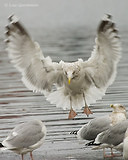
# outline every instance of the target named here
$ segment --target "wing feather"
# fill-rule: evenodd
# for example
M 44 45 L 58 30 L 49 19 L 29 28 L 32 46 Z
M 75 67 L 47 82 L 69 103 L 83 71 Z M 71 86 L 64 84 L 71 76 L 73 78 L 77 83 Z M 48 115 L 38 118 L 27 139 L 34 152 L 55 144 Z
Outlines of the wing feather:
M 118 32 L 116 28 L 115 29 L 115 24 L 112 22 L 111 17 L 110 15 L 106 15 L 106 16 L 101 22 L 97 30 L 97 37 L 95 41 L 96 45 L 95 44 L 94 49 L 91 56 L 88 60 L 89 61 L 84 62 L 84 67 L 86 72 L 88 72 L 94 83 L 97 88 L 102 89 L 100 88 L 105 89 L 110 85 L 112 84 L 115 78 L 116 74 L 116 72 L 117 64 L 121 56 L 121 53 L 120 40 L 118 36 Z
M 101 133 L 101 137 L 100 142 L 103 143 L 111 144 L 115 145 L 115 146 L 120 144 L 123 140 L 124 138 L 125 132 L 128 126 L 128 120 L 124 121 L 120 123 L 117 124 L 104 132 Z
M 26 30 L 19 21 L 16 16 L 12 15 L 14 16 L 9 17 L 9 24 L 6 28 L 7 44 L 7 50 L 9 54 L 11 61 L 15 66 L 22 74 L 22 79 L 25 85 L 31 90 L 43 92 L 44 90 L 49 91 L 51 91 L 53 84 L 56 83 L 60 84 L 59 80 L 61 76 L 61 80 L 62 80 L 61 69 L 58 63 L 52 62 L 51 58 L 49 57 L 44 57 L 42 52 L 38 43 L 33 41 L 30 36 Z
M 2 143 L 3 145 L 9 149 L 22 148 L 27 148 L 35 144 L 41 140 L 41 139 L 45 138 L 46 134 L 44 129 L 44 131 L 42 131 L 42 127 L 40 126 L 39 125 L 37 122 L 32 121 L 30 122 L 21 124 L 17 126 L 11 131 L 9 135 Z

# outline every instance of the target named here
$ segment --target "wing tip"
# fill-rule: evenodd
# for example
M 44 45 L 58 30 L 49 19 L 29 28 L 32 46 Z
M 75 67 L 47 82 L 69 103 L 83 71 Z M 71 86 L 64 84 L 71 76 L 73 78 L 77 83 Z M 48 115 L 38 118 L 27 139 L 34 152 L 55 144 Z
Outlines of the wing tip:
M 10 23 L 15 23 L 19 21 L 19 18 L 14 14 L 13 14 L 9 16 L 8 19 Z
M 105 14 L 100 23 L 98 29 L 97 28 L 98 33 L 102 32 L 106 32 L 110 27 L 112 29 L 114 33 L 118 34 L 118 30 L 117 30 L 114 22 L 112 22 L 112 15 L 110 14 Z
M 103 18 L 101 19 L 104 21 L 111 21 L 112 19 L 112 15 L 110 14 L 105 14 Z
M 5 25 L 5 28 L 7 32 L 5 32 L 5 33 L 8 37 L 10 33 L 8 32 L 13 31 L 15 32 L 16 29 L 20 31 L 21 34 L 29 36 L 29 35 L 25 28 L 20 22 L 20 18 L 19 18 L 14 14 L 13 14 L 8 17 L 9 23 L 6 27 Z

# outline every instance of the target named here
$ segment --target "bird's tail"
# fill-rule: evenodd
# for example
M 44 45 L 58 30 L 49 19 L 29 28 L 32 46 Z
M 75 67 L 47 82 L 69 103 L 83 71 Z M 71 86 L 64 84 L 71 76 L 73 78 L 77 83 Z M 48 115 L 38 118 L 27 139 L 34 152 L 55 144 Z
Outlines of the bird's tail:
M 95 143 L 95 140 L 91 141 L 90 142 L 85 144 L 85 146 L 93 146 L 92 150 L 98 150 L 103 148 L 99 145 L 102 143 Z
M 0 148 L 1 148 L 5 147 L 1 144 L 3 143 L 0 143 Z
M 72 134 L 77 135 L 77 134 L 79 130 L 76 130 L 69 133 Z
M 64 110 L 68 109 L 70 110 L 71 108 L 70 103 L 71 105 L 70 100 L 70 96 L 69 94 L 65 94 L 65 89 L 66 88 L 62 87 L 60 88 L 59 88 L 55 91 L 54 91 L 47 96 L 47 100 L 51 102 L 51 104 L 55 104 L 58 108 L 63 108 Z M 78 94 L 76 95 L 75 95 L 71 97 L 72 101 L 72 107 L 74 110 L 79 109 L 84 106 L 84 101 L 82 96 Z
M 90 142 L 85 144 L 85 146 L 99 146 L 101 144 L 99 143 L 95 143 L 95 140 L 94 140 L 90 141 Z
M 5 145 L 4 147 L 2 143 L 0 143 L 0 151 L 4 151 L 8 149 L 5 147 Z

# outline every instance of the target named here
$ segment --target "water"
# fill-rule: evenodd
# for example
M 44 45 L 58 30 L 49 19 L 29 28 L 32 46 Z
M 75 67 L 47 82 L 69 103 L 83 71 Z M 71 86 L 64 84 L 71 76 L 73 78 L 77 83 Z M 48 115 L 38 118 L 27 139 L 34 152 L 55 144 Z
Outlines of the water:
M 88 118 L 79 110 L 75 120 L 68 120 L 68 111 L 57 108 L 53 105 L 46 101 L 44 96 L 40 94 L 35 94 L 30 91 L 22 84 L 21 80 L 21 76 L 9 61 L 7 53 L 4 50 L 5 46 L 1 38 L 0 43 L 1 41 L 0 48 L 1 52 L 0 53 L 0 142 L 7 136 L 11 129 L 15 127 L 17 124 L 33 119 L 39 119 L 45 122 L 47 129 L 47 136 L 44 145 L 34 152 L 34 156 L 36 160 L 40 159 L 41 160 L 47 159 L 50 160 L 59 160 L 68 159 L 73 160 L 86 159 L 90 160 L 94 159 L 101 160 L 102 158 L 102 151 L 92 151 L 91 148 L 85 148 L 84 145 L 85 142 L 77 140 L 75 136 L 69 134 L 69 132 L 75 130 L 79 129 L 82 125 L 86 123 L 91 119 L 95 117 L 110 113 L 111 109 L 109 106 L 110 104 L 119 103 L 123 104 L 124 106 L 128 107 L 128 71 L 127 73 L 128 66 L 128 50 L 127 46 L 128 40 L 128 33 L 126 29 L 122 28 L 120 33 L 122 42 L 123 52 L 122 58 L 118 66 L 118 73 L 115 82 L 108 89 L 105 95 L 102 100 L 97 101 L 97 103 L 91 105 L 91 109 L 95 113 Z M 93 48 L 96 31 L 89 28 L 80 27 L 72 28 L 68 28 L 64 28 L 53 29 L 49 30 L 41 28 L 35 29 L 30 29 L 30 32 L 33 38 L 39 42 L 45 56 L 51 56 L 54 61 L 60 61 L 61 59 L 65 61 L 74 61 L 80 58 L 87 60 L 90 55 Z M 0 155 L 0 159 L 4 160 L 5 159 L 21 159 L 16 154 L 9 151 L 7 151 Z

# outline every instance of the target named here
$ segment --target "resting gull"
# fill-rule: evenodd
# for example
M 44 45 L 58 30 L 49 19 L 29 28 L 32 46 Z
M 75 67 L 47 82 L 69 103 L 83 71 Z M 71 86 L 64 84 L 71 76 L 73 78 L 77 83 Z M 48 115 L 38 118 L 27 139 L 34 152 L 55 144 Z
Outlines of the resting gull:
M 34 91 L 43 93 L 52 104 L 56 104 L 56 106 L 65 109 L 70 109 L 69 115 L 68 119 L 73 119 L 77 115 L 75 110 L 84 107 L 84 112 L 87 116 L 92 113 L 89 107 L 90 103 L 93 103 L 97 100 L 102 98 L 105 93 L 107 88 L 112 84 L 114 80 L 116 75 L 117 65 L 121 56 L 121 51 L 120 42 L 117 29 L 115 28 L 115 24 L 111 21 L 112 15 L 105 15 L 101 21 L 98 27 L 97 32 L 97 36 L 95 40 L 95 45 L 90 58 L 86 61 L 81 60 L 83 59 L 78 59 L 78 61 L 69 63 L 61 60 L 60 62 L 52 62 L 52 60 L 49 56 L 45 58 L 40 47 L 38 43 L 34 41 L 15 15 L 9 16 L 9 23 L 6 28 L 6 32 L 7 38 L 5 41 L 7 42 L 7 50 L 9 54 L 11 61 L 15 66 L 21 73 L 23 82 L 27 88 Z
M 95 118 L 94 119 L 90 121 L 79 129 L 79 131 L 74 131 L 70 133 L 73 134 L 77 134 L 78 139 L 90 140 L 95 140 L 96 136 L 100 133 L 108 129 L 109 129 L 109 127 L 113 126 L 118 123 L 124 120 L 126 120 L 126 111 L 125 107 L 120 104 L 115 104 L 113 105 L 109 105 L 113 108 L 113 112 L 111 114 Z M 86 145 L 89 145 L 93 142 L 91 141 L 91 142 Z
M 114 155 L 111 151 L 111 155 L 110 156 L 105 154 L 105 148 L 109 148 L 113 149 L 112 148 L 116 149 L 120 151 L 122 150 L 123 152 L 123 142 L 126 130 L 127 130 L 128 126 L 128 120 L 124 120 L 126 121 L 123 121 L 111 127 L 107 130 L 98 134 L 95 140 L 94 144 L 98 145 L 99 146 L 92 148 L 95 149 L 103 149 L 104 151 L 104 157 L 113 157 L 118 155 Z
M 43 144 L 46 134 L 46 128 L 43 122 L 39 120 L 31 120 L 33 121 L 28 121 L 30 122 L 20 124 L 13 129 L 9 135 L 0 145 L 3 149 L 7 149 L 16 152 L 17 154 L 21 154 L 22 158 L 22 160 L 24 160 L 24 154 L 27 154 L 25 153 L 30 152 L 30 156 L 32 160 L 34 160 L 33 158 L 32 151 L 38 148 Z

